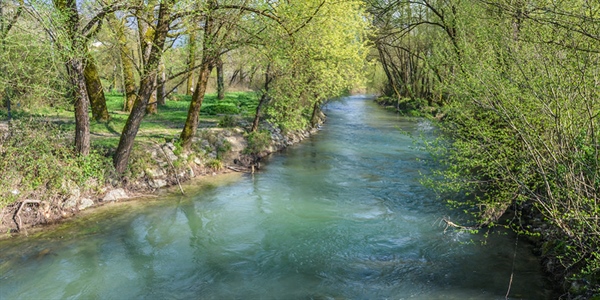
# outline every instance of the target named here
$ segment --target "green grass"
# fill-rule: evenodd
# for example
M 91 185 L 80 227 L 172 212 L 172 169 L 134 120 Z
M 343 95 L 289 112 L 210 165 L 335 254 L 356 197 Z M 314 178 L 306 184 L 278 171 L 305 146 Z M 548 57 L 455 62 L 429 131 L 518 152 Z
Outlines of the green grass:
M 147 115 L 142 122 L 136 140 L 142 142 L 171 140 L 179 135 L 185 123 L 191 99 L 189 95 L 175 95 L 172 100 L 167 100 L 166 105 L 158 107 L 158 113 L 153 115 Z M 256 93 L 252 92 L 232 92 L 226 94 L 224 100 L 218 100 L 215 93 L 207 94 L 203 102 L 200 115 L 200 127 L 215 127 L 224 115 L 237 115 L 244 118 L 253 117 L 258 101 Z M 128 113 L 121 111 L 123 106 L 123 94 L 107 93 L 106 97 L 110 118 L 109 122 L 97 122 L 90 117 L 90 129 L 93 147 L 106 148 L 116 148 L 120 135 L 128 117 Z M 73 131 L 75 127 L 73 110 L 47 107 L 42 107 L 33 109 L 13 111 L 13 118 L 18 120 L 39 119 L 50 120 L 60 125 L 61 130 Z M 6 118 L 6 110 L 0 110 L 0 118 Z

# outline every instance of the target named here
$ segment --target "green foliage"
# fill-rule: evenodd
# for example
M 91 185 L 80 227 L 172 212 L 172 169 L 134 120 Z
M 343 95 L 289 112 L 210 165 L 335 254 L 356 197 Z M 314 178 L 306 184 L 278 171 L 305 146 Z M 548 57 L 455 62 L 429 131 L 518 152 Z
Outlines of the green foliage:
M 304 128 L 310 124 L 313 109 L 332 98 L 342 95 L 353 88 L 362 86 L 364 82 L 364 70 L 367 52 L 366 39 L 369 30 L 368 19 L 361 1 L 350 1 L 326 2 L 311 0 L 294 0 L 278 7 L 278 14 L 290 21 L 289 26 L 301 28 L 290 38 L 289 33 L 278 26 L 264 32 L 263 38 L 267 43 L 265 48 L 261 49 L 260 58 L 273 81 L 269 83 L 267 91 L 263 84 L 263 91 L 268 93 L 270 100 L 266 107 L 267 119 L 280 126 L 291 130 Z M 311 19 L 309 23 L 304 24 L 306 19 Z M 271 23 L 263 25 L 272 27 Z
M 124 173 L 123 176 L 133 181 L 137 179 L 141 178 L 146 174 L 145 171 L 150 166 L 154 166 L 155 162 L 152 158 L 151 153 L 146 150 L 147 148 L 142 145 L 136 145 L 133 149 L 130 158 L 130 162 L 127 169 Z
M 237 121 L 236 118 L 230 115 L 224 115 L 219 121 L 217 125 L 222 128 L 227 128 L 234 127 L 237 125 Z
M 219 140 L 218 142 L 217 140 L 216 147 L 217 159 L 222 160 L 227 153 L 232 150 L 232 146 L 230 142 L 226 140 Z
M 257 154 L 265 150 L 270 145 L 271 139 L 271 133 L 267 130 L 262 130 L 260 131 L 252 132 L 246 135 L 247 142 L 248 144 L 244 151 L 245 154 Z
M 14 122 L 11 129 L 11 135 L 0 145 L 0 193 L 0 207 L 5 206 L 20 198 L 26 197 L 36 199 L 50 199 L 65 193 L 65 187 L 69 181 L 82 188 L 92 188 L 103 185 L 108 172 L 112 169 L 110 159 L 97 152 L 93 152 L 86 156 L 77 156 L 69 145 L 71 141 L 69 134 L 50 122 L 30 121 L 32 122 Z
M 219 170 L 223 169 L 224 166 L 222 161 L 220 159 L 216 158 L 217 159 L 209 159 L 205 164 L 205 166 L 215 171 L 219 171 Z
M 544 241 L 552 241 L 556 246 L 544 253 L 556 259 L 567 280 L 584 279 L 591 283 L 591 288 L 599 289 L 600 263 L 597 250 L 600 246 L 600 207 L 598 203 L 600 192 L 600 154 L 599 92 L 597 85 L 600 75 L 596 66 L 600 63 L 600 50 L 598 40 L 588 34 L 598 28 L 589 26 L 588 17 L 598 21 L 598 16 L 590 16 L 582 3 L 546 7 L 541 0 L 528 3 L 541 9 L 525 16 L 517 14 L 523 9 L 519 1 L 497 7 L 477 1 L 450 1 L 434 4 L 440 9 L 450 5 L 454 10 L 446 10 L 445 20 L 433 15 L 432 20 L 444 25 L 434 31 L 428 29 L 414 33 L 432 41 L 426 63 L 440 76 L 431 93 L 444 96 L 441 129 L 445 134 L 443 140 L 429 145 L 436 158 L 446 167 L 429 181 L 442 195 L 469 194 L 466 201 L 455 197 L 451 203 L 476 216 L 481 226 L 494 226 L 509 208 L 528 208 L 521 215 L 545 220 L 546 226 L 538 233 Z M 520 232 L 529 232 L 540 228 L 524 227 L 518 222 L 509 226 Z M 575 32 L 569 24 L 585 24 Z M 407 102 L 407 109 L 413 109 L 423 104 L 415 106 Z M 395 16 L 410 19 L 410 15 L 399 14 Z M 451 32 L 441 30 L 445 25 Z M 596 10 L 600 4 L 594 4 Z
M 14 110 L 35 108 L 41 106 L 48 106 L 65 108 L 70 107 L 65 80 L 64 64 L 56 61 L 52 50 L 52 46 L 45 37 L 45 33 L 30 20 L 22 16 L 6 38 L 0 42 L 0 107 L 5 108 L 5 99 L 10 98 Z
M 518 221 L 507 225 L 519 232 L 539 236 L 546 244 L 543 254 L 555 259 L 556 272 L 564 272 L 565 281 L 585 281 L 592 292 L 600 292 L 600 261 L 598 251 L 600 247 L 600 160 L 600 101 L 599 79 L 600 45 L 597 35 L 600 16 L 594 12 L 600 9 L 600 3 L 585 1 L 555 2 L 539 1 L 507 1 L 494 3 L 477 1 L 386 1 L 372 0 L 370 9 L 376 13 L 375 24 L 381 29 L 376 40 L 379 58 L 388 80 L 386 93 L 394 96 L 381 101 L 409 111 L 421 109 L 425 103 L 408 101 L 403 98 L 418 99 L 419 93 L 424 92 L 424 99 L 443 106 L 438 110 L 443 138 L 428 145 L 435 158 L 446 167 L 426 181 L 445 197 L 451 197 L 450 204 L 474 215 L 481 226 L 495 226 L 508 208 L 513 208 Z M 543 220 L 545 224 L 529 227 L 527 219 Z M 584 290 L 570 289 L 571 296 Z M 407 29 L 406 24 L 422 24 Z
M 238 107 L 231 103 L 217 103 L 215 104 L 211 104 L 203 105 L 202 110 L 204 114 L 212 115 L 233 114 L 238 114 L 240 111 Z

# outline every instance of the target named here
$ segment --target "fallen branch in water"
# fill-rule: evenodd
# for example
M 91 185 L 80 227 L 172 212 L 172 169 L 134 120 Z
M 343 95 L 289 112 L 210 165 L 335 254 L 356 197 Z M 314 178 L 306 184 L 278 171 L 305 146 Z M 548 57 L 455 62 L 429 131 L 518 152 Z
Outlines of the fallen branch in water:
M 445 226 L 444 233 L 450 227 L 459 228 L 457 229 L 466 230 L 477 230 L 481 228 L 478 226 L 465 226 L 457 224 L 449 220 L 449 218 L 445 217 L 442 219 L 446 224 L 446 228 Z
M 236 172 L 244 173 L 248 173 L 248 171 L 246 170 L 241 169 L 230 166 L 227 166 L 225 167 Z

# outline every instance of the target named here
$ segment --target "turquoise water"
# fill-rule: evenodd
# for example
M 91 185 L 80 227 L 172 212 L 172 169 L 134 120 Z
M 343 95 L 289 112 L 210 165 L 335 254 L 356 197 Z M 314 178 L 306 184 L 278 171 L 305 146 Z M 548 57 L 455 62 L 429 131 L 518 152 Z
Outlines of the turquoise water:
M 424 120 L 401 118 L 378 107 L 365 97 L 349 97 L 327 105 L 328 122 L 317 135 L 269 159 L 260 173 L 222 182 L 186 187 L 187 196 L 166 195 L 142 205 L 128 204 L 114 207 L 97 214 L 81 218 L 50 233 L 0 242 L 0 299 L 504 299 L 514 267 L 510 299 L 547 299 L 549 287 L 541 271 L 540 264 L 525 241 L 519 242 L 514 263 L 515 237 L 510 234 L 492 234 L 483 245 L 481 236 L 451 230 L 445 231 L 440 219 L 446 216 L 461 220 L 460 212 L 449 211 L 438 198 L 418 183 L 420 173 L 427 173 L 434 165 L 403 131 L 428 138 L 434 134 L 432 126 Z

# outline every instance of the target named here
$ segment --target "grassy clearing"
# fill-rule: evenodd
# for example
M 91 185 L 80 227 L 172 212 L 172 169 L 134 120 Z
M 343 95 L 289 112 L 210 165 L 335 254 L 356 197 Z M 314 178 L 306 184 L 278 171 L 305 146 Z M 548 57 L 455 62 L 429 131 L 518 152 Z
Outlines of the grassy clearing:
M 142 123 L 136 141 L 141 142 L 152 140 L 164 141 L 173 139 L 179 135 L 186 120 L 191 97 L 187 95 L 175 95 L 171 100 L 167 100 L 166 105 L 158 107 L 158 114 L 147 115 Z M 243 119 L 252 118 L 259 100 L 254 92 L 232 92 L 226 94 L 224 100 L 218 100 L 216 94 L 212 93 L 205 96 L 200 116 L 200 127 L 216 127 L 224 119 L 235 115 Z M 123 95 L 111 93 L 106 95 L 107 107 L 109 111 L 110 121 L 106 123 L 92 120 L 90 126 L 93 147 L 108 148 L 116 148 L 121 132 L 128 118 L 128 113 L 122 111 L 123 103 Z M 13 112 L 13 119 L 22 121 L 33 120 L 47 120 L 59 125 L 61 130 L 72 132 L 75 128 L 73 117 L 73 112 L 63 108 L 42 107 L 25 110 L 18 110 Z M 4 119 L 6 115 L 6 111 L 0 111 L 0 117 Z

